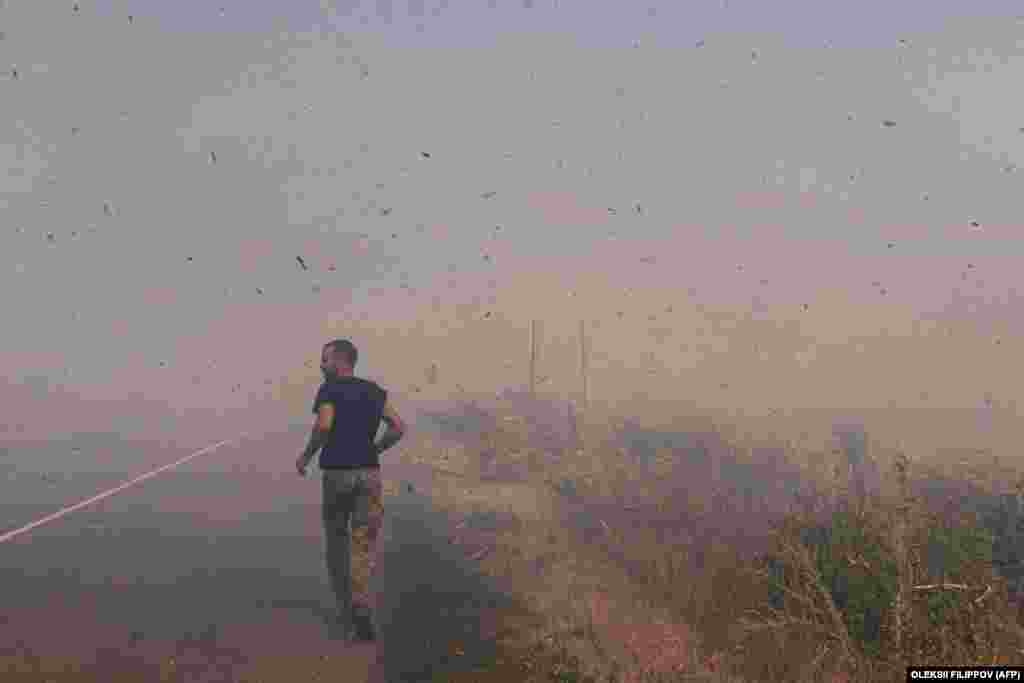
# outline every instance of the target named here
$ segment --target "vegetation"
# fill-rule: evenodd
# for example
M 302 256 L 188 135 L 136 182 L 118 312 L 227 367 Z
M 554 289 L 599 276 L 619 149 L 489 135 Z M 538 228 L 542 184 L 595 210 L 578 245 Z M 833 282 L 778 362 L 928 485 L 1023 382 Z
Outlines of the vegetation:
M 490 448 L 533 463 L 533 485 L 546 488 L 560 505 L 582 504 L 609 518 L 600 520 L 601 535 L 566 523 L 567 516 L 524 522 L 499 542 L 484 567 L 533 600 L 549 627 L 536 630 L 531 647 L 513 651 L 504 663 L 452 681 L 830 681 L 903 681 L 907 663 L 950 665 L 1020 663 L 1024 645 L 1021 628 L 999 560 L 1016 554 L 1017 509 L 1006 503 L 978 514 L 949 505 L 936 505 L 913 494 L 917 481 L 903 459 L 895 458 L 890 479 L 901 483 L 896 492 L 851 495 L 849 484 L 857 469 L 879 461 L 863 455 L 838 482 L 811 482 L 790 505 L 775 505 L 765 551 L 752 556 L 731 531 L 725 511 L 743 509 L 744 488 L 722 478 L 715 492 L 695 479 L 693 450 L 658 449 L 658 470 L 643 481 L 609 432 L 587 447 L 566 452 L 543 468 L 520 435 L 494 430 L 485 439 Z M 629 643 L 628 629 L 655 622 L 675 623 L 686 638 L 672 665 L 663 650 L 645 652 Z M 440 506 L 466 514 L 460 494 L 475 477 L 471 462 L 456 476 L 441 472 L 433 495 Z M 742 458 L 738 444 L 704 451 L 731 480 L 743 479 L 745 467 L 756 468 L 756 458 Z M 646 495 L 646 523 L 632 524 L 610 512 L 617 505 L 629 508 L 629 490 Z M 679 527 L 713 532 L 674 539 L 656 524 L 659 519 L 676 519 Z M 616 614 L 595 620 L 592 602 L 596 593 L 618 607 Z M 855 459 L 839 450 L 831 453 L 842 466 Z M 519 662 L 514 672 L 507 670 L 509 660 Z M 786 453 L 790 463 L 802 454 Z M 688 481 L 682 489 L 671 482 Z

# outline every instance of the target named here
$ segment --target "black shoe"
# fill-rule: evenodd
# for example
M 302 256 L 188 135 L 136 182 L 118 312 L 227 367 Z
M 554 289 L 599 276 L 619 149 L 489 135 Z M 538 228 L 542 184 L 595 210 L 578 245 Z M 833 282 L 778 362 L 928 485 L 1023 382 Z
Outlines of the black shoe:
M 355 610 L 352 619 L 358 639 L 364 641 L 376 641 L 377 634 L 372 613 L 368 610 Z
M 340 615 L 338 615 L 330 621 L 328 627 L 328 635 L 330 639 L 346 642 L 351 642 L 357 640 L 359 636 L 356 628 L 351 619 L 344 618 Z

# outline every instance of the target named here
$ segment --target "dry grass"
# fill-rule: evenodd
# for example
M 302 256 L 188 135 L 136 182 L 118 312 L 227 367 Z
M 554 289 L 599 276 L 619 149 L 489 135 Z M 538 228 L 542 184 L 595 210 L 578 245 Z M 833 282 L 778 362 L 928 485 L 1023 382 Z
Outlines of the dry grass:
M 737 498 L 687 483 L 678 454 L 661 447 L 645 479 L 638 480 L 637 469 L 611 441 L 621 421 L 609 416 L 586 428 L 586 444 L 549 459 L 529 447 L 524 433 L 500 427 L 483 440 L 504 459 L 528 462 L 529 482 L 512 484 L 480 483 L 471 448 L 461 447 L 456 457 L 410 447 L 410 453 L 437 466 L 434 501 L 455 516 L 491 509 L 513 514 L 518 523 L 494 538 L 494 549 L 480 564 L 525 599 L 539 618 L 528 628 L 504 634 L 508 655 L 501 666 L 474 674 L 473 681 L 503 680 L 610 681 L 756 680 L 795 681 L 903 680 L 905 663 L 983 663 L 1019 661 L 1023 642 L 1002 581 L 985 562 L 969 563 L 957 580 L 983 589 L 944 616 L 938 629 L 928 621 L 927 594 L 945 589 L 920 589 L 930 582 L 920 563 L 927 533 L 942 522 L 898 487 L 897 476 L 883 477 L 883 487 L 869 498 L 850 494 L 852 471 L 830 439 L 784 444 L 784 459 L 817 493 L 800 497 L 801 505 L 776 505 L 773 529 L 764 535 L 772 557 L 786 567 L 783 605 L 773 609 L 767 600 L 777 581 L 717 521 L 729 506 L 742 507 Z M 893 520 L 905 512 L 906 570 L 900 577 L 902 604 L 898 640 L 894 640 L 896 611 L 888 609 L 881 629 L 884 655 L 867 653 L 830 591 L 815 554 L 802 535 L 828 521 L 840 510 L 847 510 L 856 526 L 892 554 Z M 648 514 L 712 532 L 688 541 L 667 538 L 664 529 L 630 525 L 621 518 L 599 519 L 600 533 L 589 535 L 567 522 L 572 504 L 556 492 L 563 479 L 573 479 L 576 494 L 594 511 L 645 505 Z M 728 454 L 737 464 L 757 461 L 751 427 L 707 418 L 689 420 L 689 429 L 709 428 L 724 436 Z M 896 451 L 872 444 L 871 461 L 888 473 L 902 460 Z M 855 551 L 846 560 L 868 572 L 875 570 Z M 520 660 L 525 657 L 534 662 L 525 674 Z M 498 424 L 519 424 L 513 415 Z M 919 468 L 916 477 L 935 473 Z

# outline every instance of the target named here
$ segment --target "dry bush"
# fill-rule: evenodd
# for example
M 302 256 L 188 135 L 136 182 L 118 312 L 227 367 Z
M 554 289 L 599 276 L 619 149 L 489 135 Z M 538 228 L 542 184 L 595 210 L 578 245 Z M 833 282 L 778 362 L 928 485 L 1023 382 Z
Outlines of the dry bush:
M 836 506 L 824 520 L 807 515 L 791 517 L 777 532 L 775 551 L 761 573 L 779 599 L 774 606 L 761 607 L 744 625 L 753 633 L 768 631 L 790 638 L 801 632 L 821 654 L 814 665 L 827 661 L 859 680 L 904 680 L 906 665 L 976 665 L 1018 659 L 1021 643 L 1004 581 L 991 566 L 991 536 L 968 516 L 950 521 L 909 501 L 905 508 L 876 499 L 863 506 Z M 903 533 L 906 562 L 900 562 L 899 544 L 892 541 L 902 514 L 908 521 Z M 800 680 L 825 673 L 819 668 L 791 678 L 773 670 L 772 680 Z

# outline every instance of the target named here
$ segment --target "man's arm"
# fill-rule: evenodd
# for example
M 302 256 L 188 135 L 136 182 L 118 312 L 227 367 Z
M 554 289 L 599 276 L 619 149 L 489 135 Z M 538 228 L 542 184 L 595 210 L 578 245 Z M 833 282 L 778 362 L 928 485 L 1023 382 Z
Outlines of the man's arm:
M 311 460 L 326 444 L 328 436 L 329 430 L 324 430 L 317 424 L 313 426 L 307 445 L 302 454 L 302 458 L 307 462 Z
M 308 463 L 322 447 L 326 444 L 328 436 L 333 424 L 334 416 L 334 407 L 332 403 L 322 403 L 319 407 L 318 414 L 313 426 L 307 445 L 300 457 L 304 462 Z
M 404 436 L 405 430 L 405 424 L 390 403 L 386 403 L 384 409 L 382 418 L 387 425 L 387 429 L 375 444 L 376 454 L 379 455 L 393 446 Z

